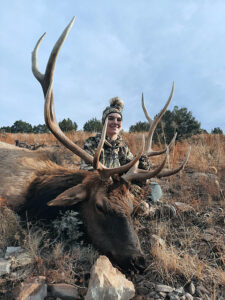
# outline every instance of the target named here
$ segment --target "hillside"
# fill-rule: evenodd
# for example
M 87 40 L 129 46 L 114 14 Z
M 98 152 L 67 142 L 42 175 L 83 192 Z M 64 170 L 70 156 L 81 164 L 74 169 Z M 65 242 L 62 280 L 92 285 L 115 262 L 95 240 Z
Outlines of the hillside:
M 159 295 L 155 289 L 156 284 L 163 284 L 177 289 L 181 287 L 188 290 L 192 284 L 195 288 L 193 295 L 197 299 L 224 299 L 219 297 L 225 297 L 225 136 L 218 134 L 205 134 L 192 137 L 188 140 L 178 142 L 171 152 L 168 167 L 176 168 L 185 155 L 188 145 L 192 146 L 190 157 L 184 170 L 173 176 L 154 180 L 161 184 L 163 195 L 161 200 L 164 204 L 173 205 L 176 209 L 176 215 L 171 216 L 165 211 L 159 210 L 160 205 L 149 204 L 152 209 L 147 213 L 134 213 L 134 225 L 140 239 L 142 249 L 146 257 L 146 265 L 144 269 L 138 270 L 120 270 L 135 284 L 136 294 L 135 299 L 171 299 L 166 292 Z M 59 227 L 58 234 L 53 238 L 51 226 L 21 221 L 16 214 L 7 208 L 2 200 L 0 208 L 0 257 L 4 256 L 6 248 L 10 246 L 20 246 L 28 251 L 33 260 L 26 268 L 15 268 L 14 272 L 0 277 L 0 299 L 10 299 L 20 283 L 32 276 L 45 276 L 48 283 L 69 283 L 77 288 L 82 300 L 87 290 L 91 267 L 99 254 L 79 233 L 82 229 L 78 226 L 79 216 L 71 213 L 58 219 L 53 225 Z M 0 136 L 0 141 L 15 144 L 15 139 L 30 145 L 44 145 L 48 147 L 54 147 L 57 160 L 61 165 L 75 169 L 79 168 L 80 160 L 58 143 L 51 134 L 7 134 Z M 135 154 L 138 149 L 140 134 L 123 133 L 131 151 Z M 89 135 L 81 132 L 76 132 L 68 136 L 80 146 Z M 139 200 L 147 200 L 149 193 L 149 186 L 145 185 L 136 195 Z M 153 166 L 160 162 L 160 158 L 155 158 L 150 160 Z M 71 232 L 71 224 L 75 225 Z M 154 147 L 159 148 L 160 144 Z

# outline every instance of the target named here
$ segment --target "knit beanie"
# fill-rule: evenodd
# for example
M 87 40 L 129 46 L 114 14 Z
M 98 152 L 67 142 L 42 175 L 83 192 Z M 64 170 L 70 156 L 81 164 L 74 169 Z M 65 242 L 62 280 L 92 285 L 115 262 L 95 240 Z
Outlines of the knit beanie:
M 113 113 L 117 113 L 121 115 L 121 119 L 122 117 L 122 113 L 124 105 L 123 106 L 123 102 L 119 97 L 115 97 L 110 99 L 110 106 L 107 106 L 103 112 L 102 117 L 102 124 L 104 124 L 106 118 L 109 114 Z

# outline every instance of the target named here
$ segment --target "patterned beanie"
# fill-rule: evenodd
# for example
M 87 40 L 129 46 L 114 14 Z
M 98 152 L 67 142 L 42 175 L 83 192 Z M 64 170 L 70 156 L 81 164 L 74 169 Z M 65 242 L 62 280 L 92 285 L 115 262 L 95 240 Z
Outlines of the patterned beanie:
M 124 105 L 123 106 L 123 102 L 119 97 L 115 97 L 110 99 L 110 106 L 107 106 L 103 112 L 102 117 L 102 124 L 104 124 L 106 118 L 109 114 L 113 113 L 117 113 L 121 115 L 121 119 L 122 117 L 122 113 Z

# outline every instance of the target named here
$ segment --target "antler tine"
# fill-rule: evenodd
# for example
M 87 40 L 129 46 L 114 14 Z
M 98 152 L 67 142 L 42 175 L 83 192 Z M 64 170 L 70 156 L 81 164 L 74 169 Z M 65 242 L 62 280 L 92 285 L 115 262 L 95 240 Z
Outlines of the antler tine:
M 184 159 L 180 166 L 178 168 L 171 170 L 165 170 L 159 173 L 159 174 L 155 177 L 160 178 L 173 175 L 177 173 L 184 168 L 189 158 L 190 153 L 191 149 L 191 146 L 189 146 L 188 150 Z
M 101 139 L 99 143 L 96 151 L 94 156 L 93 165 L 94 169 L 103 169 L 100 167 L 99 160 L 101 153 L 105 140 L 106 133 L 108 121 L 108 118 L 106 118 L 102 131 Z
M 135 180 L 139 180 L 140 181 L 149 179 L 155 177 L 157 177 L 157 173 L 158 175 L 162 170 L 166 163 L 169 152 L 169 148 L 167 146 L 167 149 L 163 162 L 154 170 L 150 172 L 150 171 L 138 169 L 131 171 L 133 170 L 131 170 L 121 177 L 127 181 Z
M 50 55 L 49 58 L 46 68 L 45 73 L 45 77 L 44 79 L 45 87 L 48 87 L 50 83 L 53 79 L 54 71 L 57 57 L 62 46 L 70 30 L 74 23 L 75 19 L 75 17 L 73 17 L 71 21 L 68 25 L 64 30 L 54 46 Z M 44 87 L 43 88 L 44 90 Z
M 66 28 L 61 35 L 53 48 L 48 61 L 46 69 L 45 74 L 41 73 L 38 68 L 37 57 L 38 50 L 41 43 L 45 35 L 45 34 L 39 39 L 32 53 L 32 71 L 35 77 L 40 83 L 42 87 L 45 98 L 45 107 L 44 111 L 45 119 L 46 124 L 53 134 L 62 144 L 84 160 L 89 163 L 93 163 L 93 157 L 70 140 L 61 130 L 58 124 L 55 116 L 54 107 L 53 86 L 52 88 L 53 82 L 53 77 L 56 60 L 58 54 L 66 37 L 74 22 L 75 16 Z
M 146 117 L 149 122 L 150 126 L 148 134 L 146 138 L 145 153 L 149 156 L 151 156 L 152 148 L 152 140 L 154 132 L 159 122 L 166 111 L 167 108 L 172 98 L 174 90 L 174 83 L 173 81 L 171 92 L 169 97 L 166 103 L 163 108 L 157 116 L 156 116 L 153 121 L 149 116 L 145 107 L 144 101 L 144 97 L 142 97 L 142 106 Z M 159 154 L 154 154 L 157 155 Z
M 144 95 L 142 92 L 142 107 L 147 120 L 149 121 L 150 127 L 152 125 L 153 121 L 151 117 L 149 115 L 145 106 L 144 99 Z
M 150 157 L 160 155 L 166 152 L 167 148 L 166 146 L 164 149 L 156 151 L 152 150 L 148 155 Z M 168 146 L 169 150 L 171 150 L 171 149 L 175 143 L 176 138 L 177 134 L 177 132 L 176 132 L 173 137 Z
M 32 53 L 32 70 L 33 74 L 38 81 L 42 84 L 42 83 L 44 79 L 44 74 L 43 74 L 39 71 L 38 64 L 38 60 L 37 55 L 39 48 L 40 45 L 46 34 L 45 32 L 40 38 L 36 44 L 34 49 Z

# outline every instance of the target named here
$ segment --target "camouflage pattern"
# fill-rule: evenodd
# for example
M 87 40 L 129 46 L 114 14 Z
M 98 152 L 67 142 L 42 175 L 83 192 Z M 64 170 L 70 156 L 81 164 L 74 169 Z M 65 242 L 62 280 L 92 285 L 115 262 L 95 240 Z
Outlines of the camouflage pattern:
M 113 140 L 106 136 L 106 139 L 103 148 L 103 150 L 100 156 L 100 162 L 105 166 L 109 168 L 113 168 L 118 167 L 127 163 L 131 161 L 134 157 L 130 150 L 129 150 L 128 146 L 119 134 L 118 139 Z M 91 155 L 94 156 L 96 150 L 101 138 L 101 134 L 100 133 L 95 136 L 88 138 L 85 142 L 83 149 Z M 139 164 L 139 168 L 144 169 L 149 169 L 150 165 L 147 157 L 142 156 Z M 81 169 L 88 170 L 93 170 L 92 165 L 88 164 L 81 159 Z

